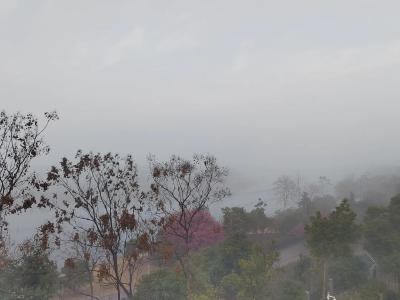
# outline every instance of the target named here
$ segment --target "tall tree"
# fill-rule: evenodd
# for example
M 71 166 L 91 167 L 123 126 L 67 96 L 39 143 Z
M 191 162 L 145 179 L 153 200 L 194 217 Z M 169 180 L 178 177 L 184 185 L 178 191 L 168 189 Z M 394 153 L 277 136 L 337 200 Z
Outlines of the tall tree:
M 390 204 L 386 207 L 370 207 L 367 211 L 364 220 L 364 226 L 365 246 L 366 250 L 370 252 L 378 262 L 378 267 L 382 270 L 392 275 L 397 281 L 400 289 L 400 194 L 391 199 Z
M 311 216 L 310 215 L 312 203 L 311 198 L 310 198 L 308 193 L 307 192 L 303 192 L 301 196 L 301 198 L 298 204 L 298 205 L 302 210 L 305 216 L 307 217 Z
M 275 194 L 283 204 L 284 209 L 285 207 L 286 209 L 290 201 L 292 201 L 297 192 L 297 186 L 295 181 L 290 177 L 286 175 L 283 175 L 278 178 L 273 184 L 273 190 Z
M 254 209 L 248 212 L 242 207 L 228 207 L 222 208 L 223 218 L 223 226 L 225 231 L 227 235 L 232 235 L 243 236 L 251 232 L 258 233 L 256 232 L 264 231 L 264 229 L 272 223 L 270 219 L 266 216 L 265 212 L 265 208 L 266 204 L 260 200 L 256 205 Z
M 223 225 L 225 233 L 229 235 L 238 235 L 242 236 L 246 235 L 248 230 L 249 224 L 249 217 L 247 211 L 242 207 L 226 207 L 222 208 L 223 220 Z
M 322 216 L 320 212 L 317 212 L 316 215 L 311 217 L 311 222 L 306 225 L 305 229 L 307 237 L 307 245 L 311 253 L 317 260 L 322 267 L 322 299 L 325 299 L 326 293 L 326 275 L 327 263 L 331 258 L 349 256 L 351 253 L 351 245 L 357 240 L 359 231 L 356 222 L 355 224 L 356 215 L 351 209 L 347 200 L 345 198 L 338 207 L 326 217 Z
M 40 183 L 36 180 L 36 176 L 30 169 L 32 161 L 41 156 L 48 154 L 50 149 L 44 139 L 44 134 L 49 124 L 59 118 L 55 112 L 49 113 L 45 113 L 45 122 L 41 127 L 38 118 L 31 114 L 26 114 L 16 113 L 8 116 L 4 111 L 0 113 L 0 227 L 2 236 L 2 231 L 6 226 L 5 216 L 29 208 L 38 201 L 31 192 L 33 187 L 39 187 Z M 39 206 L 44 206 L 47 202 L 38 202 Z
M 181 240 L 184 246 L 180 254 L 178 252 L 178 258 L 186 278 L 190 276 L 190 272 L 185 267 L 184 259 L 190 251 L 193 237 L 194 228 L 198 222 L 197 216 L 203 212 L 211 204 L 221 200 L 229 195 L 229 191 L 225 186 L 225 179 L 228 174 L 227 169 L 219 166 L 215 157 L 208 155 L 194 155 L 192 160 L 187 160 L 177 156 L 172 156 L 170 160 L 166 162 L 157 162 L 154 157 L 149 157 L 149 161 L 153 182 L 151 186 L 153 191 L 159 200 L 159 206 L 162 210 L 167 220 L 167 224 L 173 224 L 178 227 L 169 232 L 177 231 L 176 238 Z
M 84 153 L 78 151 L 73 161 L 63 157 L 59 167 L 53 166 L 47 178 L 65 193 L 59 200 L 53 199 L 58 208 L 56 214 L 59 222 L 68 222 L 72 227 L 91 239 L 93 244 L 100 246 L 105 253 L 105 260 L 100 266 L 98 270 L 100 278 L 108 281 L 115 286 L 119 299 L 121 299 L 121 289 L 129 299 L 133 299 L 134 289 L 134 275 L 137 268 L 137 263 L 141 253 L 149 251 L 153 232 L 159 224 L 158 220 L 150 219 L 151 202 L 147 194 L 140 190 L 136 165 L 130 155 L 124 158 L 117 154 L 103 154 Z M 132 241 L 136 242 L 132 248 Z

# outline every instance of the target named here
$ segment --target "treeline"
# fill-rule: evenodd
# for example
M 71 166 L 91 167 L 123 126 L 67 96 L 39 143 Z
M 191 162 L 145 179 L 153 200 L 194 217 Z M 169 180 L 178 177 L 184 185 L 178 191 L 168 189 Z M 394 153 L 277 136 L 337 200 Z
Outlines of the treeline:
M 193 276 L 190 280 L 181 274 L 177 261 L 173 257 L 159 264 L 151 274 L 142 277 L 138 286 L 138 299 L 256 299 L 293 300 L 326 299 L 328 293 L 338 299 L 368 300 L 383 299 L 400 299 L 399 294 L 398 257 L 400 249 L 397 244 L 400 240 L 398 217 L 400 204 L 400 196 L 393 197 L 388 206 L 370 206 L 360 223 L 349 200 L 343 200 L 335 208 L 328 212 L 317 211 L 308 220 L 304 227 L 304 235 L 293 236 L 284 224 L 292 213 L 294 218 L 303 213 L 301 208 L 291 210 L 284 215 L 280 214 L 267 218 L 263 207 L 255 207 L 251 212 L 239 207 L 223 208 L 223 222 L 224 239 L 218 243 L 208 244 L 201 248 L 190 252 L 186 259 Z M 303 243 L 308 252 L 298 254 L 295 260 L 280 261 L 279 256 L 280 252 Z M 281 246 L 275 242 L 277 237 L 287 241 Z M 262 231 L 255 237 L 254 233 L 260 228 L 267 229 Z
M 282 201 L 283 209 L 270 218 L 266 216 L 267 203 L 260 199 L 250 211 L 240 207 L 222 208 L 222 220 L 216 220 L 209 212 L 210 205 L 231 195 L 226 183 L 228 172 L 212 155 L 194 155 L 190 160 L 173 155 L 168 161 L 160 162 L 153 156 L 148 157 L 148 181 L 139 184 L 139 172 L 132 155 L 122 156 L 115 153 L 98 153 L 77 151 L 74 157 L 60 159 L 60 163 L 49 167 L 44 176 L 34 173 L 30 167 L 33 161 L 48 154 L 50 150 L 44 139 L 47 127 L 59 118 L 56 113 L 46 113 L 43 124 L 33 115 L 16 114 L 8 115 L 3 112 L 0 116 L 0 218 L 0 299 L 48 299 L 78 295 L 92 299 L 99 299 L 103 296 L 99 286 L 107 287 L 112 296 L 118 299 L 237 299 L 310 300 L 325 299 L 328 293 L 340 299 L 398 299 L 400 284 L 400 195 L 386 201 L 385 182 L 374 186 L 381 196 L 373 198 L 374 191 L 346 178 L 334 188 L 326 177 L 320 177 L 316 183 L 305 184 L 300 177 L 280 176 L 274 184 L 275 195 Z M 8 230 L 8 215 L 28 213 L 34 208 L 45 210 L 51 215 L 31 238 L 18 245 L 14 244 Z M 390 184 L 386 186 L 391 192 L 396 191 L 397 180 L 391 178 Z M 286 260 L 279 254 L 292 251 L 294 259 Z M 62 266 L 57 266 L 54 260 L 55 253 L 63 258 Z M 332 196 L 334 190 L 339 197 Z

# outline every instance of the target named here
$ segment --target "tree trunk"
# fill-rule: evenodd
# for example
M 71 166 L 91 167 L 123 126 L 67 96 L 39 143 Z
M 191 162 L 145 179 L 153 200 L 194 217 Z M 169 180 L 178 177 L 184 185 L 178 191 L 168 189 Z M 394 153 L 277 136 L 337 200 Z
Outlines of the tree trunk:
M 322 290 L 322 300 L 325 300 L 326 298 L 326 262 L 324 259 L 323 264 L 323 273 Z
M 116 287 L 117 289 L 117 299 L 120 300 L 121 299 L 120 294 L 120 287 L 118 282 Z
M 118 259 L 118 255 L 117 254 L 113 254 L 113 262 L 116 281 L 116 285 L 118 297 L 118 300 L 121 300 L 121 288 L 126 295 L 128 299 L 133 299 L 133 297 L 132 293 L 130 293 L 128 289 L 123 285 L 122 280 L 119 275 Z
M 88 273 L 90 289 L 90 299 L 93 300 L 94 300 L 94 295 L 93 278 L 93 274 L 92 270 L 88 267 L 88 265 L 86 266 L 86 270 Z
M 187 270 L 185 263 L 183 261 L 184 258 L 177 256 L 178 261 L 182 270 L 182 272 L 186 282 L 186 298 L 188 298 L 190 293 L 190 276 Z
M 118 300 L 121 300 L 120 285 L 121 284 L 119 276 L 118 263 L 118 258 L 116 254 L 113 254 L 113 262 L 116 281 L 117 297 Z
M 91 277 L 90 280 L 90 294 L 91 300 L 94 300 L 94 296 L 93 298 L 94 293 L 93 282 Z

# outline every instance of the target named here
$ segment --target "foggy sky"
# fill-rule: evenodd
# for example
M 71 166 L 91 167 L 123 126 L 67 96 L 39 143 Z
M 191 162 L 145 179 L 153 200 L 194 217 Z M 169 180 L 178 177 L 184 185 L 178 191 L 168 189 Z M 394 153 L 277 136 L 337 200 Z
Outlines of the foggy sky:
M 51 160 L 58 160 L 61 156 L 73 154 L 77 149 L 131 153 L 141 162 L 150 152 L 164 159 L 173 153 L 186 156 L 196 152 L 208 152 L 216 155 L 231 171 L 233 177 L 244 186 L 260 185 L 281 174 L 299 172 L 311 177 L 320 175 L 335 176 L 358 169 L 384 165 L 399 165 L 400 85 L 400 1 L 217 1 L 99 1 L 38 1 L 0 0 L 0 108 L 10 113 L 17 111 L 39 113 L 56 109 L 62 118 L 49 129 L 47 139 L 52 148 Z

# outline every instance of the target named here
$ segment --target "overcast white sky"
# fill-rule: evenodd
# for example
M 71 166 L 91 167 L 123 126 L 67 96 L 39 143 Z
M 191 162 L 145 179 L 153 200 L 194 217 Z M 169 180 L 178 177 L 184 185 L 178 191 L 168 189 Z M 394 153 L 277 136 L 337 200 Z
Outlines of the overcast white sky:
M 0 108 L 10 112 L 18 111 L 39 113 L 56 108 L 62 119 L 49 130 L 48 138 L 56 158 L 71 154 L 80 147 L 86 150 L 131 152 L 142 162 L 149 152 L 165 157 L 172 153 L 188 155 L 194 152 L 209 152 L 214 154 L 246 183 L 267 181 L 280 174 L 299 171 L 310 176 L 344 174 L 354 169 L 382 165 L 398 165 L 400 161 L 400 32 L 400 1 L 339 0 L 331 1 L 250 1 L 204 1 L 133 1 L 70 0 L 60 1 L 34 1 L 0 0 Z

